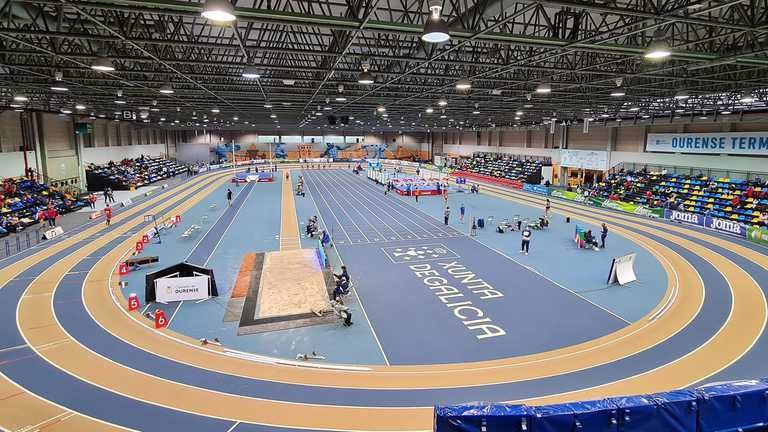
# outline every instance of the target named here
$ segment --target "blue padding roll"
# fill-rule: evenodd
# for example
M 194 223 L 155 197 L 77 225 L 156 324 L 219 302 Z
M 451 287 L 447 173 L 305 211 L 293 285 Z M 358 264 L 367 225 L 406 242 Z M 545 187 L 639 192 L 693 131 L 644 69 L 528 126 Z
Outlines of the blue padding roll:
M 699 397 L 699 432 L 711 432 L 727 430 L 734 430 L 738 428 L 748 428 L 768 424 L 768 383 L 756 380 L 746 380 L 705 386 L 697 388 L 696 392 Z
M 446 406 L 439 406 L 435 408 L 435 432 L 523 432 L 530 431 L 530 426 L 532 412 L 531 408 L 523 405 L 480 403 L 473 403 L 464 405 Z
M 617 408 L 611 400 L 603 399 L 594 401 L 576 402 L 534 407 L 533 431 L 542 432 L 581 431 L 588 432 L 618 432 Z
M 659 406 L 658 415 L 663 428 L 671 432 L 686 431 L 693 432 L 697 431 L 698 409 L 698 397 L 695 391 L 691 390 L 678 390 L 650 395 L 656 402 Z
M 618 408 L 619 430 L 629 432 L 659 431 L 674 432 L 697 432 L 697 396 L 695 392 L 686 390 L 681 390 L 641 396 L 611 398 Z

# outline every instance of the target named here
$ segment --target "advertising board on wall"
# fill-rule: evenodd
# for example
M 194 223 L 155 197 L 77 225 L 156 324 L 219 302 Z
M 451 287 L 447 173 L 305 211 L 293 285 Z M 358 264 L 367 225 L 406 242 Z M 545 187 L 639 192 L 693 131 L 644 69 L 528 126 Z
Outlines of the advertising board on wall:
M 716 218 L 700 214 L 685 212 L 674 210 L 665 210 L 664 217 L 669 220 L 701 226 L 740 237 L 744 238 L 747 237 L 748 230 L 746 226 L 738 222 L 726 219 Z
M 549 195 L 549 188 L 543 185 L 539 185 L 535 184 L 526 183 L 523 185 L 523 189 L 527 191 L 539 194 L 545 195 Z
M 608 151 L 588 150 L 576 150 L 562 149 L 560 153 L 561 160 L 560 165 L 564 167 L 590 169 L 604 171 L 608 169 Z
M 558 189 L 553 189 L 550 195 L 554 197 L 560 198 L 572 201 L 582 202 L 586 201 L 586 197 L 582 195 L 575 192 L 562 190 Z
M 647 135 L 646 146 L 646 152 L 663 152 L 713 154 L 758 155 L 768 156 L 768 132 L 723 132 L 721 133 L 666 133 L 660 134 L 652 133 Z

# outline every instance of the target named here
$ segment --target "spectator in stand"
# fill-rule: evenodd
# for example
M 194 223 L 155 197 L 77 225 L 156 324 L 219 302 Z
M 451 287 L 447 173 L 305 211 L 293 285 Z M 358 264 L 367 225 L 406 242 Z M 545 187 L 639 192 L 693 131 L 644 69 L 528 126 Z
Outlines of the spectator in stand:
M 731 205 L 735 208 L 738 208 L 740 205 L 740 200 L 738 196 L 736 194 L 731 201 Z
M 768 211 L 763 211 L 760 216 L 759 219 L 759 224 L 763 226 L 764 227 L 768 227 Z

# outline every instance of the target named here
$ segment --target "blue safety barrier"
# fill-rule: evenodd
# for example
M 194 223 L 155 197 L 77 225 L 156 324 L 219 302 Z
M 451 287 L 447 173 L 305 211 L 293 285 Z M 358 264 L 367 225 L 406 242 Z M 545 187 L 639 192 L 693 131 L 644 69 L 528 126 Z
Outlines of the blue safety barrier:
M 437 431 L 447 432 L 529 432 L 532 418 L 532 409 L 524 405 L 481 403 L 471 403 L 463 405 L 440 407 L 435 408 L 435 423 Z
M 705 386 L 696 389 L 700 400 L 698 432 L 708 432 L 734 430 L 741 428 L 752 428 L 768 425 L 768 384 L 762 381 L 754 380 L 749 380 Z
M 536 407 L 533 407 L 534 417 L 531 430 L 545 432 L 578 431 L 609 432 L 617 432 L 618 421 L 617 416 L 617 406 L 607 399 L 591 401 L 567 403 Z
M 681 390 L 645 395 L 609 398 L 598 400 L 530 407 L 523 405 L 480 403 L 435 407 L 435 432 L 521 431 L 532 432 L 647 432 L 651 431 L 678 432 L 727 432 L 768 431 L 768 378 L 761 380 L 748 380 L 706 385 L 693 390 Z

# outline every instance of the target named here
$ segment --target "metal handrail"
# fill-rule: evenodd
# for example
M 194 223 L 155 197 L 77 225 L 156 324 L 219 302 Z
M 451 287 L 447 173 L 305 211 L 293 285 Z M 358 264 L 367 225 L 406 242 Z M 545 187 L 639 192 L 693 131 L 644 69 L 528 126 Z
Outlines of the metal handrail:
M 648 172 L 660 172 L 665 170 L 670 174 L 713 177 L 720 178 L 728 178 L 742 180 L 753 180 L 758 177 L 764 180 L 768 178 L 768 172 L 762 172 L 741 170 L 723 169 L 671 165 L 625 162 L 621 162 L 610 169 L 609 172 L 613 174 L 622 170 L 627 171 L 641 171 L 644 169 Z

